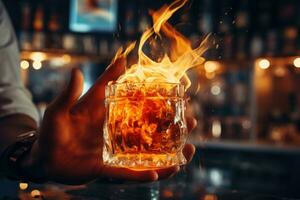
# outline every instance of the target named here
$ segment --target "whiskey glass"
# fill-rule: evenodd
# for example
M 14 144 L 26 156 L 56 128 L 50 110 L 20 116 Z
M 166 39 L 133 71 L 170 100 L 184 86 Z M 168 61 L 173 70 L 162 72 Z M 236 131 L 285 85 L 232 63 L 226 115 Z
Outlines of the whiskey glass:
M 187 127 L 184 114 L 185 108 L 185 92 L 183 84 L 171 83 L 114 83 L 106 86 L 105 94 L 106 118 L 104 123 L 103 132 L 104 141 L 103 150 L 103 163 L 110 166 L 129 168 L 135 170 L 143 170 L 156 169 L 185 164 L 186 160 L 182 153 L 182 150 L 187 138 Z

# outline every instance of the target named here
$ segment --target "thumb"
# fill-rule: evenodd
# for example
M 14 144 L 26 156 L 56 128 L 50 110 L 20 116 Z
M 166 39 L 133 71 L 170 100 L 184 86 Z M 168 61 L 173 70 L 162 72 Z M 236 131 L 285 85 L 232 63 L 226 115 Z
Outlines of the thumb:
M 61 93 L 54 101 L 53 103 L 62 108 L 69 108 L 73 105 L 75 104 L 75 103 L 81 95 L 83 90 L 83 80 L 84 80 L 83 76 L 81 72 L 78 68 L 73 68 L 71 72 L 71 75 L 70 80 L 68 84 L 64 90 Z
M 104 73 L 100 76 L 94 84 L 83 97 L 81 101 L 84 105 L 93 107 L 99 105 L 99 101 L 100 102 L 104 99 L 105 91 L 105 86 L 106 86 L 108 82 L 116 80 L 120 75 L 124 73 L 125 68 L 126 64 L 126 59 L 122 57 L 117 59 L 112 63 L 112 64 L 108 66 Z

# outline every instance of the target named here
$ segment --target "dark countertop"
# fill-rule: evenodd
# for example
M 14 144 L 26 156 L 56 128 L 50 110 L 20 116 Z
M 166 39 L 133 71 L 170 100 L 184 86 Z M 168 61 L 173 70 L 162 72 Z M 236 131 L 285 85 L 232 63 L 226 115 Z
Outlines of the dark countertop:
M 180 173 L 171 179 L 152 183 L 114 182 L 100 181 L 81 186 L 68 186 L 56 184 L 30 184 L 26 190 L 19 190 L 19 182 L 9 181 L 4 179 L 0 180 L 0 200 L 13 199 L 32 199 L 31 194 L 33 190 L 37 190 L 41 192 L 41 197 L 35 199 L 76 199 L 85 199 L 89 200 L 100 199 L 120 200 L 118 199 L 131 200 L 139 199 L 144 200 L 169 200 L 173 199 L 196 200 L 253 200 L 300 199 L 300 155 L 295 153 L 287 154 L 282 154 L 277 151 L 252 151 L 227 148 L 223 149 L 210 146 L 205 148 L 199 147 L 193 162 Z

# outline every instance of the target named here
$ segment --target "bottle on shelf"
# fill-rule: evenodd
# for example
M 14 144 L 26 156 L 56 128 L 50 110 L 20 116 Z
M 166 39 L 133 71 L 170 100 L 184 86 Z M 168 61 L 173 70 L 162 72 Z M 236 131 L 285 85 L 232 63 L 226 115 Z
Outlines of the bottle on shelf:
M 145 14 L 142 14 L 139 21 L 138 28 L 139 33 L 142 33 L 149 28 L 150 28 L 151 24 L 149 17 Z
M 236 49 L 235 54 L 236 58 L 241 59 L 245 59 L 247 57 L 248 53 L 248 44 L 247 35 L 243 33 L 242 33 L 238 35 L 236 39 Z
M 233 38 L 232 34 L 228 33 L 230 34 L 226 34 L 224 37 L 224 46 L 223 50 L 224 48 L 222 55 L 223 55 L 225 59 L 229 59 L 233 57 Z
M 22 21 L 20 34 L 19 36 L 20 46 L 22 50 L 29 50 L 32 48 L 31 45 L 31 34 L 29 33 L 31 24 L 31 18 L 32 8 L 28 2 L 23 2 L 21 5 L 21 23 Z
M 250 23 L 249 22 L 250 18 L 249 13 L 249 0 L 241 0 L 239 3 L 239 4 L 235 17 L 234 23 L 237 30 L 243 30 L 249 28 Z
M 283 44 L 283 54 L 286 55 L 290 55 L 290 56 L 295 54 L 296 50 L 296 43 L 298 35 L 298 31 L 297 27 L 293 26 L 288 26 L 290 27 L 286 27 L 283 31 L 284 39 Z
M 279 40 L 278 42 L 279 38 L 278 33 L 276 30 L 270 30 L 267 32 L 266 47 L 266 55 L 269 56 L 276 56 L 278 54 L 279 46 Z
M 96 43 L 97 45 L 95 37 L 88 35 L 83 37 L 82 36 L 83 48 L 83 52 L 86 54 L 96 54 L 97 52 L 97 48 Z
M 50 13 L 50 18 L 47 25 L 47 29 L 48 29 L 50 33 L 48 36 L 47 43 L 47 47 L 49 48 L 58 49 L 62 48 L 62 39 L 60 31 L 61 29 L 61 25 L 59 22 L 59 17 L 56 11 L 56 8 L 53 7 L 51 12 Z
M 250 53 L 251 57 L 258 57 L 263 55 L 264 47 L 263 39 L 261 35 L 259 34 L 255 34 L 252 38 L 250 42 Z
M 33 24 L 34 32 L 32 40 L 33 47 L 35 50 L 39 50 L 45 48 L 45 33 L 43 32 L 44 30 L 44 10 L 42 6 L 40 5 L 39 4 L 36 10 L 34 19 Z
M 135 17 L 134 12 L 134 7 L 132 5 L 128 5 L 125 15 L 124 28 L 126 36 L 127 36 L 131 37 L 135 35 L 136 31 L 136 26 L 135 21 L 137 21 L 133 18 Z

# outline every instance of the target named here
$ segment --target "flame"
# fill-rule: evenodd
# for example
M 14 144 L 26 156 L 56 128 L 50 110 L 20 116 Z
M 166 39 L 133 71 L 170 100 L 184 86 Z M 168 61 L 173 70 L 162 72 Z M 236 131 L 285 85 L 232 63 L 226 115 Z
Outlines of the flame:
M 189 0 L 177 0 L 168 6 L 166 5 L 151 14 L 153 21 L 153 27 L 144 32 L 141 37 L 138 48 L 138 58 L 136 63 L 128 67 L 126 71 L 117 81 L 117 83 L 133 82 L 146 83 L 157 82 L 178 83 L 182 83 L 187 90 L 190 87 L 191 83 L 186 73 L 186 71 L 194 67 L 201 65 L 205 60 L 202 55 L 208 48 L 208 37 L 206 37 L 198 47 L 192 50 L 191 42 L 180 33 L 167 22 L 175 12 L 185 5 Z M 154 37 L 161 40 L 166 43 L 166 47 L 162 49 L 162 56 L 158 60 L 152 59 L 142 50 L 150 43 L 150 48 L 154 49 L 156 43 L 151 40 L 149 40 Z M 126 57 L 133 50 L 137 43 L 134 42 L 128 46 L 125 50 L 119 49 L 114 59 L 115 60 L 120 57 Z
M 106 137 L 112 140 L 105 145 L 109 152 L 113 152 L 120 160 L 122 166 L 138 170 L 149 167 L 155 167 L 160 162 L 160 167 L 186 163 L 181 151 L 187 137 L 187 129 L 184 116 L 185 101 L 184 96 L 184 92 L 191 84 L 191 82 L 186 74 L 187 70 L 200 65 L 205 61 L 202 55 L 208 48 L 208 37 L 197 47 L 193 49 L 190 41 L 177 31 L 167 22 L 173 14 L 187 3 L 187 0 L 177 0 L 168 6 L 166 5 L 156 11 L 151 13 L 153 21 L 153 27 L 145 31 L 142 35 L 137 47 L 135 42 L 129 45 L 125 50 L 119 49 L 113 61 L 121 57 L 127 58 L 130 53 L 137 48 L 137 60 L 131 66 L 127 67 L 125 73 L 119 77 L 116 83 L 111 82 L 107 87 L 106 94 L 108 104 L 108 119 Z M 145 49 L 149 48 L 151 56 L 146 54 Z M 130 163 L 125 162 L 130 158 L 132 159 Z M 118 161 L 111 161 L 115 164 Z

